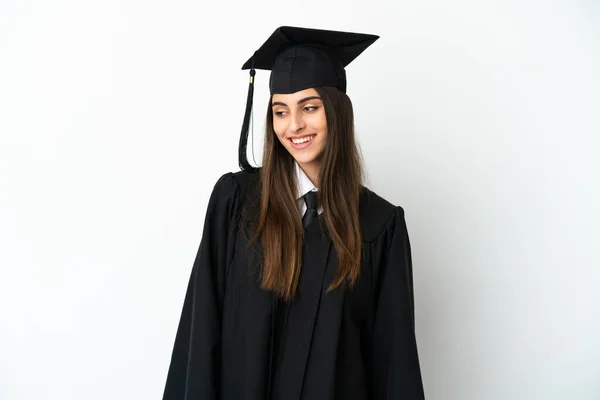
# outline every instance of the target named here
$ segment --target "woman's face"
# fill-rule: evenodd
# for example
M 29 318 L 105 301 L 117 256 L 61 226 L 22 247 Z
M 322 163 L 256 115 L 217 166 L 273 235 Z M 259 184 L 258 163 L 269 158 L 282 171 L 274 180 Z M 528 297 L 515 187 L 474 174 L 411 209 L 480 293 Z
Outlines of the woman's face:
M 327 135 L 327 122 L 323 102 L 316 90 L 311 88 L 290 94 L 274 94 L 272 98 L 273 128 L 279 140 L 298 163 L 306 170 L 318 171 L 325 147 Z

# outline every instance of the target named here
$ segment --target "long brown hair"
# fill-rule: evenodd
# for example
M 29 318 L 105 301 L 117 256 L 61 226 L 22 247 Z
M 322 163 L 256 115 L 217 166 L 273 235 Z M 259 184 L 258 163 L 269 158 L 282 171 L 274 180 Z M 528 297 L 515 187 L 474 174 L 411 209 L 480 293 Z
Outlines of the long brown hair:
M 337 275 L 328 290 L 334 290 L 345 282 L 351 287 L 359 278 L 361 254 L 361 236 L 359 220 L 359 197 L 364 176 L 361 157 L 355 140 L 353 107 L 350 98 L 341 90 L 331 87 L 314 88 L 323 100 L 327 123 L 327 138 L 318 178 L 318 202 L 323 208 L 322 215 L 338 255 L 339 262 Z M 295 296 L 302 263 L 302 248 L 304 231 L 296 199 L 297 185 L 293 157 L 279 141 L 273 128 L 272 96 L 268 105 L 262 167 L 260 171 L 260 204 L 257 224 L 254 233 L 253 239 L 261 238 L 263 246 L 261 281 L 262 287 L 273 291 L 283 298 L 290 299 Z

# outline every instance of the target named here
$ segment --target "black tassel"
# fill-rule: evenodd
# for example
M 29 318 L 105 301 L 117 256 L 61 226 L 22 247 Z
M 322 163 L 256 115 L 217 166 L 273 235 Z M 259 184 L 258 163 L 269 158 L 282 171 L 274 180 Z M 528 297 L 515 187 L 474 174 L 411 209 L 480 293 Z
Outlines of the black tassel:
M 242 170 L 248 171 L 252 171 L 257 169 L 249 164 L 247 157 L 247 146 L 249 130 L 250 119 L 252 108 L 253 103 L 254 81 L 255 72 L 254 68 L 250 68 L 250 79 L 249 83 L 246 107 L 242 128 L 241 133 L 239 145 L 239 165 Z

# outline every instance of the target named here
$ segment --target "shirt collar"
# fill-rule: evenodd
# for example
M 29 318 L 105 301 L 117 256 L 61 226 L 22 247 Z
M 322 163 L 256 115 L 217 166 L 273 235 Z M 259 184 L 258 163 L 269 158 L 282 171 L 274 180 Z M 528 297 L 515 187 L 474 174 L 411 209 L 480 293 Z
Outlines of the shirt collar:
M 311 191 L 317 191 L 317 189 L 302 169 L 296 161 L 294 161 L 295 166 L 295 170 L 298 184 L 298 190 L 296 199 L 300 199 L 302 197 L 307 193 Z

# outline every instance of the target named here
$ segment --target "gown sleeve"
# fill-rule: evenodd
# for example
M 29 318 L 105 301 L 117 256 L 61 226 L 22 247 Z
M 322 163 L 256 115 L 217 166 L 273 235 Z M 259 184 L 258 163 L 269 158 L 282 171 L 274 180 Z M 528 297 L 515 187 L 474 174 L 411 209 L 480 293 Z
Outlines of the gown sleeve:
M 202 237 L 193 266 L 176 335 L 162 400 L 181 400 L 202 399 L 211 400 L 219 398 L 220 363 L 221 314 L 225 287 L 226 270 L 233 256 L 235 215 L 238 207 L 238 186 L 233 174 L 229 173 L 222 176 L 214 186 L 207 209 Z
M 393 216 L 377 239 L 372 242 L 369 247 L 372 267 L 375 273 L 373 296 L 370 311 L 369 341 L 371 349 L 370 353 L 372 396 L 373 400 L 423 400 L 424 395 L 416 342 L 414 316 L 414 303 L 411 250 L 402 207 L 396 207 Z

